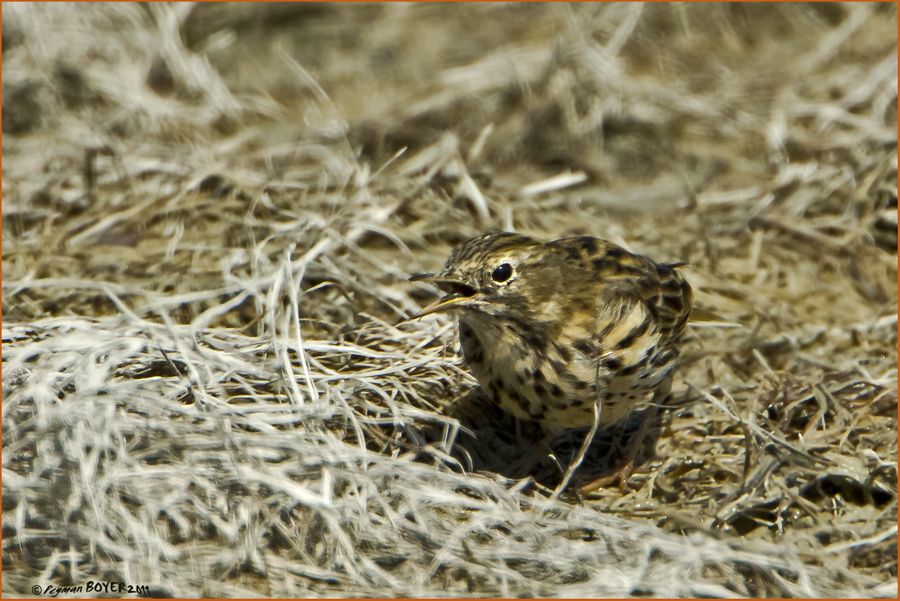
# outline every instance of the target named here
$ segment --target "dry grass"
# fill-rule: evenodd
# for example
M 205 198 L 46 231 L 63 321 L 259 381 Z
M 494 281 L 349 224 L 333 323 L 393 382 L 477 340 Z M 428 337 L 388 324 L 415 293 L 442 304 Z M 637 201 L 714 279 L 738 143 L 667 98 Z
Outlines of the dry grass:
M 512 5 L 44 6 L 3 4 L 3 593 L 27 595 L 33 586 L 111 580 L 150 585 L 154 596 L 896 596 L 897 560 L 897 15 L 893 5 Z M 457 354 L 454 325 L 445 316 L 405 322 L 434 292 L 404 277 L 439 265 L 453 243 L 489 229 L 514 229 L 547 239 L 573 233 L 601 235 L 663 260 L 685 260 L 700 303 L 741 327 L 693 327 L 674 399 L 629 491 L 605 490 L 588 499 L 548 497 L 560 470 L 546 466 L 527 479 L 505 469 L 533 444 L 534 430 L 484 406 Z M 580 470 L 586 478 L 602 468 L 601 444 Z M 556 447 L 563 466 L 578 438 Z

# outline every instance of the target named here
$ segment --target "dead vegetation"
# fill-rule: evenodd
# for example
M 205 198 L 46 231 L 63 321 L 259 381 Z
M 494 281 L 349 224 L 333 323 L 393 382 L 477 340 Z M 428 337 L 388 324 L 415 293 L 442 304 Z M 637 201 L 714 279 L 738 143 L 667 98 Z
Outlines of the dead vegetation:
M 740 5 L 43 5 L 3 4 L 3 591 L 28 595 L 32 586 L 106 580 L 150 585 L 153 596 L 897 596 L 897 14 L 893 4 Z M 560 471 L 549 464 L 532 479 L 506 471 L 532 444 L 533 429 L 483 405 L 457 355 L 454 325 L 445 316 L 405 322 L 435 291 L 405 282 L 406 275 L 439 266 L 454 243 L 489 229 L 513 229 L 548 239 L 574 233 L 598 234 L 663 260 L 685 260 L 701 305 L 741 327 L 693 327 L 674 399 L 629 491 L 604 490 L 589 499 L 547 497 Z M 581 470 L 596 474 L 610 446 L 601 442 Z M 564 440 L 556 449 L 563 467 L 574 444 Z

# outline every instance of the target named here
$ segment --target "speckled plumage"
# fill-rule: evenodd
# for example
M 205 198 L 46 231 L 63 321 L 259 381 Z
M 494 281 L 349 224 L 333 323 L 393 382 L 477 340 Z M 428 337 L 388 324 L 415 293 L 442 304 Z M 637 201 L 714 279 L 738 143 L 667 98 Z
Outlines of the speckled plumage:
M 593 424 L 594 404 L 600 400 L 600 426 L 617 423 L 660 391 L 667 392 L 678 359 L 679 343 L 692 307 L 692 289 L 676 269 L 679 264 L 660 264 L 603 240 L 586 236 L 565 238 L 545 243 L 517 234 L 497 232 L 474 237 L 454 249 L 441 273 L 413 275 L 413 279 L 434 282 L 447 295 L 421 313 L 452 311 L 458 315 L 463 359 L 490 398 L 515 416 L 537 421 L 550 432 Z

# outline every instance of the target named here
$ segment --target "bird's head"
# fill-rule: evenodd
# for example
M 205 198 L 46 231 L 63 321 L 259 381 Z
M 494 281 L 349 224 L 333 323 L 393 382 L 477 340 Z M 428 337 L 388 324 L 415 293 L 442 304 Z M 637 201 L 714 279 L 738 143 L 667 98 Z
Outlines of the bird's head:
M 556 285 L 556 280 L 547 265 L 542 252 L 543 244 L 529 237 L 505 232 L 494 232 L 475 237 L 454 248 L 443 269 L 437 273 L 415 274 L 409 280 L 431 282 L 443 291 L 445 295 L 421 311 L 417 317 L 444 311 L 465 312 L 500 317 L 514 313 L 523 313 L 535 302 L 552 293 Z

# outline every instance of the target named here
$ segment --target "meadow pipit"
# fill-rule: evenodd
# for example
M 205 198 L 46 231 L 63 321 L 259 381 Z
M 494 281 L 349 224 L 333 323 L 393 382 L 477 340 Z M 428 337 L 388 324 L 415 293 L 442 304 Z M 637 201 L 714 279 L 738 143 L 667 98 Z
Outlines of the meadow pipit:
M 515 233 L 497 232 L 474 237 L 455 248 L 440 273 L 413 275 L 410 280 L 432 282 L 446 294 L 423 310 L 419 316 L 447 310 L 458 315 L 461 346 L 465 361 L 489 398 L 503 409 L 521 419 L 536 420 L 549 435 L 573 427 L 603 427 L 619 422 L 640 406 L 661 404 L 668 395 L 679 352 L 679 344 L 691 311 L 693 296 L 691 287 L 676 269 L 680 263 L 661 264 L 604 240 L 587 236 L 565 238 L 546 243 Z M 623 482 L 633 468 L 635 448 L 628 450 L 626 463 L 613 477 L 596 480 L 592 489 L 615 478 Z M 639 446 L 647 421 L 645 417 L 639 434 L 632 438 Z

